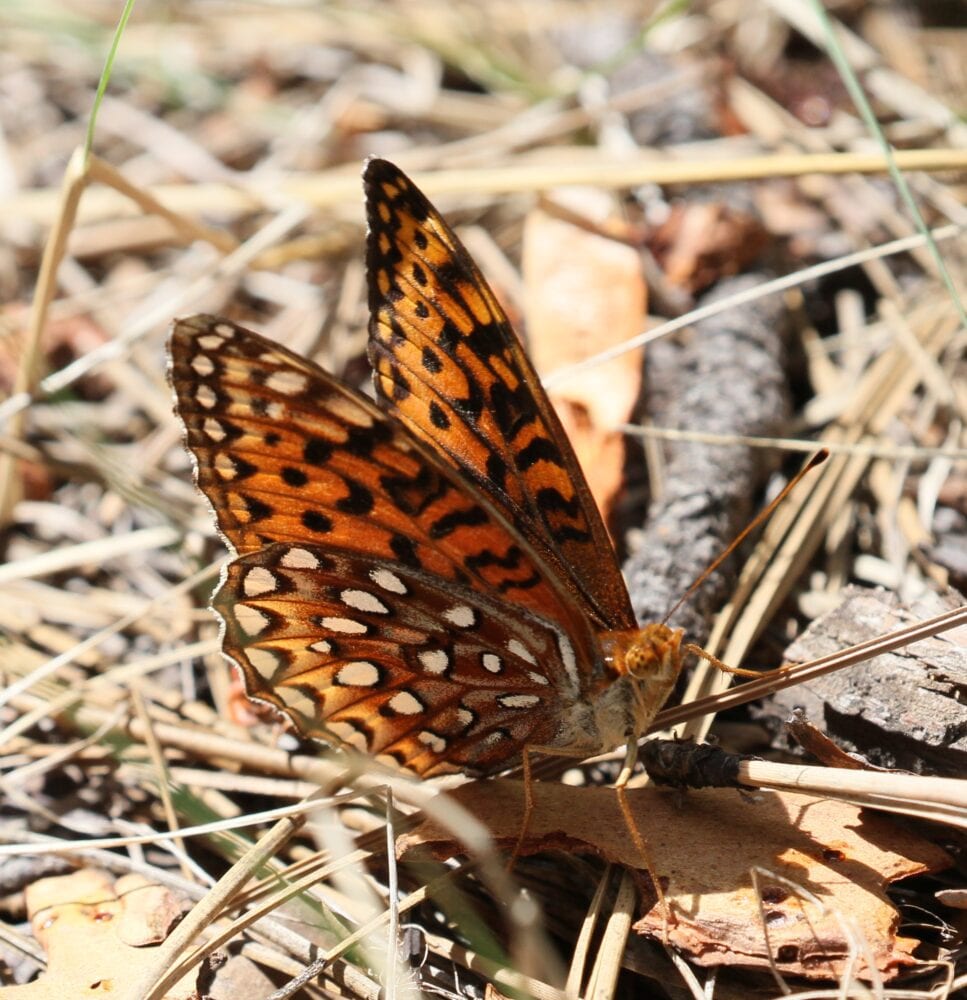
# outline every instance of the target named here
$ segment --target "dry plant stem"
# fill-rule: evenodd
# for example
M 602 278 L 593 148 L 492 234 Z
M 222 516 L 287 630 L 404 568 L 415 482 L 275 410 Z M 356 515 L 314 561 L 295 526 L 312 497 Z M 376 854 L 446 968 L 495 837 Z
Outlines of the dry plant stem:
M 614 871 L 614 866 L 609 863 L 600 877 L 593 897 L 581 925 L 580 931 L 572 949 L 570 964 L 564 991 L 570 996 L 579 996 L 590 949 L 591 940 L 602 910 L 606 890 Z
M 121 535 L 114 535 L 49 550 L 27 558 L 0 565 L 0 585 L 13 581 L 41 577 L 92 563 L 101 564 L 111 559 L 143 551 L 149 551 L 176 543 L 181 537 L 181 533 L 166 525 L 139 529 Z
M 191 911 L 159 948 L 154 963 L 129 993 L 127 1000 L 161 1000 L 168 989 L 182 977 L 177 959 L 230 904 L 258 869 L 268 863 L 301 826 L 301 822 L 286 819 L 277 824 L 242 858 L 222 878 L 219 882 Z
M 413 179 L 429 197 L 453 194 L 490 194 L 538 191 L 549 187 L 572 185 L 619 188 L 635 187 L 643 184 L 682 185 L 801 176 L 811 174 L 885 174 L 887 166 L 883 155 L 858 153 L 764 155 L 723 160 L 656 159 L 654 155 L 626 158 L 616 164 L 614 155 L 587 155 L 580 164 L 532 163 L 490 168 L 467 168 L 429 172 L 413 171 Z M 263 200 L 259 195 L 225 184 L 214 183 L 201 185 L 157 185 L 148 193 L 175 213 L 190 214 L 207 211 L 248 213 L 262 208 Z M 281 177 L 273 191 L 279 198 L 300 200 L 316 208 L 354 204 L 359 196 L 356 166 L 351 169 L 341 168 L 303 177 Z M 894 156 L 901 170 L 934 172 L 967 168 L 967 150 L 955 149 L 896 150 Z M 28 191 L 0 202 L 0 218 L 27 218 L 44 224 L 56 216 L 56 200 L 51 191 Z M 92 193 L 79 217 L 84 223 L 113 217 L 125 210 L 124 200 L 109 191 Z M 400 165 L 407 170 L 408 160 L 405 155 L 398 157 Z
M 187 854 L 183 840 L 177 834 L 179 824 L 176 810 L 172 801 L 170 779 L 161 745 L 157 738 L 140 688 L 136 685 L 131 688 L 130 694 L 131 702 L 137 715 L 144 727 L 145 743 L 155 770 L 156 781 L 166 821 L 179 857 L 182 874 L 186 880 L 192 880 L 191 870 L 186 860 Z
M 385 963 L 386 975 L 385 987 L 387 1000 L 396 1000 L 398 963 L 399 919 L 400 910 L 398 898 L 398 874 L 395 853 L 395 830 L 393 820 L 393 802 L 392 789 L 388 787 L 385 798 L 386 854 L 388 873 L 387 887 L 388 903 L 387 952 Z
M 816 441 L 779 437 L 763 437 L 721 434 L 654 426 L 620 425 L 615 429 L 626 435 L 672 441 L 685 441 L 724 447 L 735 446 L 794 452 L 814 453 L 816 449 Z M 827 442 L 823 447 L 831 454 L 859 455 L 871 459 L 883 459 L 891 461 L 925 461 L 936 458 L 960 461 L 967 459 L 967 449 L 954 446 L 931 447 L 925 446 L 893 446 L 886 444 L 856 444 Z
M 0 940 L 13 954 L 19 953 L 33 960 L 39 968 L 45 968 L 47 963 L 47 954 L 33 939 L 18 933 L 4 921 L 0 925 Z
M 799 791 L 849 801 L 861 806 L 868 806 L 934 820 L 967 829 L 967 780 L 881 772 L 859 771 L 802 765 L 782 764 L 765 761 L 746 761 L 739 765 L 738 781 L 753 787 Z
M 694 971 L 685 959 L 673 948 L 666 946 L 666 954 L 689 990 L 694 1000 L 710 1000 L 712 994 L 699 983 Z M 709 983 L 714 985 L 715 977 L 715 968 L 710 970 Z
M 610 1000 L 614 995 L 618 977 L 622 967 L 622 959 L 627 943 L 634 917 L 637 894 L 631 873 L 626 870 L 622 874 L 613 910 L 608 920 L 596 957 L 585 995 L 590 1000 Z
M 458 944 L 450 939 L 427 933 L 426 938 L 427 942 L 437 956 L 443 959 L 448 959 L 494 982 L 498 987 L 516 991 L 535 1000 L 574 1000 L 575 994 L 559 989 L 540 980 L 522 975 L 509 968 Z
M 171 210 L 161 201 L 154 197 L 151 193 L 128 182 L 124 176 L 110 164 L 96 156 L 92 155 L 89 160 L 87 172 L 87 181 L 104 183 L 137 204 L 145 213 L 155 215 L 166 220 L 187 244 L 197 239 L 209 243 L 225 254 L 231 253 L 239 246 L 237 239 L 225 231 L 207 226 Z
M 54 227 L 45 246 L 31 309 L 27 337 L 13 387 L 12 396 L 32 393 L 39 374 L 40 341 L 48 309 L 55 293 L 57 270 L 63 257 L 68 235 L 73 225 L 81 195 L 84 189 L 86 168 L 83 150 L 77 149 L 68 163 L 59 197 Z M 21 482 L 16 473 L 16 461 L 10 454 L 0 454 L 0 525 L 7 525 L 15 503 L 20 499 Z M 15 439 L 21 439 L 24 430 L 25 416 L 22 410 L 12 418 L 6 432 Z
M 758 679 L 744 683 L 734 688 L 659 712 L 649 730 L 655 732 L 687 720 L 711 714 L 755 700 L 771 692 L 806 682 L 815 677 L 859 663 L 876 656 L 967 623 L 967 604 L 932 618 L 866 641 L 809 662 L 768 671 Z

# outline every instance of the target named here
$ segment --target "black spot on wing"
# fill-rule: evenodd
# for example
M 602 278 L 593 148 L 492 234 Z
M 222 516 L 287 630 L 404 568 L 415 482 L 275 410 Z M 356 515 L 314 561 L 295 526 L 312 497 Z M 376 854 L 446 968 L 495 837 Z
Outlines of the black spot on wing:
M 332 442 L 318 437 L 312 437 L 305 441 L 303 449 L 303 458 L 309 464 L 317 467 L 326 463 L 332 455 L 334 446 Z
M 375 502 L 372 492 L 365 486 L 351 479 L 345 479 L 346 485 L 349 491 L 347 496 L 336 501 L 335 507 L 342 512 L 353 515 L 363 516 L 370 513 L 373 509 Z
M 319 534 L 327 534 L 332 531 L 333 523 L 329 517 L 319 511 L 309 510 L 304 510 L 301 519 L 303 526 L 309 530 Z
M 275 510 L 268 504 L 254 497 L 243 494 L 239 494 L 249 515 L 249 523 L 256 523 L 271 517 Z
M 347 452 L 359 458 L 369 458 L 376 447 L 392 440 L 393 432 L 389 425 L 381 422 L 364 427 L 355 426 L 350 428 L 347 434 L 345 442 L 341 446 Z
M 491 451 L 487 456 L 486 465 L 486 474 L 492 485 L 501 489 L 505 488 L 508 471 L 508 467 L 502 456 L 495 451 Z
M 508 441 L 512 441 L 521 430 L 537 418 L 532 397 L 526 386 L 521 385 L 516 391 L 511 390 L 502 381 L 496 381 L 490 390 L 490 409 L 502 435 Z
M 286 485 L 295 488 L 304 487 L 308 482 L 308 477 L 302 469 L 287 466 L 282 469 L 280 473 L 280 477 Z
M 428 346 L 424 346 L 421 356 L 421 362 L 424 369 L 431 374 L 437 374 L 443 369 L 443 363 L 433 349 Z
M 519 451 L 516 456 L 516 464 L 521 471 L 525 471 L 540 461 L 547 461 L 558 467 L 563 467 L 563 462 L 560 451 L 554 442 L 545 437 L 537 436 L 524 448 Z
M 236 456 L 232 459 L 234 474 L 233 481 L 237 482 L 245 480 L 258 472 L 258 467 L 252 463 L 242 458 Z
M 504 355 L 506 348 L 507 332 L 502 324 L 491 322 L 484 324 L 477 324 L 465 339 L 465 343 L 477 358 L 486 363 L 493 357 Z
M 410 537 L 397 533 L 391 537 L 389 544 L 391 549 L 398 560 L 405 565 L 416 568 L 421 568 L 421 564 L 414 541 Z
M 436 401 L 432 400 L 429 406 L 429 415 L 431 423 L 439 429 L 446 430 L 450 428 L 451 423 L 446 411 L 442 409 Z

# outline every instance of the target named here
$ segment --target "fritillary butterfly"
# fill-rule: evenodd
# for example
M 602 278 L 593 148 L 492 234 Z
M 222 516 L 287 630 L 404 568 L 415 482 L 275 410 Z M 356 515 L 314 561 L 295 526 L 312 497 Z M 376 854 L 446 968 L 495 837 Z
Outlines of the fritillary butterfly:
M 200 487 L 211 503 L 221 532 L 234 554 L 212 603 L 223 624 L 223 652 L 241 668 L 249 695 L 286 713 L 302 734 L 367 752 L 423 775 L 492 773 L 520 760 L 525 747 L 557 748 L 577 756 L 600 752 L 641 736 L 669 693 L 681 667 L 681 632 L 660 624 L 638 628 L 611 543 L 566 435 L 502 309 L 468 253 L 427 199 L 397 167 L 373 158 L 363 172 L 368 222 L 367 265 L 371 316 L 369 349 L 379 406 L 304 358 L 225 319 L 200 315 L 176 323 L 171 339 L 171 377 Z

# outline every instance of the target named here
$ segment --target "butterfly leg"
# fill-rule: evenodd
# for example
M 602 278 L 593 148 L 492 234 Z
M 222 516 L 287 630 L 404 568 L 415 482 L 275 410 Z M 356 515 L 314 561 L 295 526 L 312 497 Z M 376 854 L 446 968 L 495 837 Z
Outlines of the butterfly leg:
M 675 923 L 670 904 L 665 895 L 655 866 L 644 839 L 638 829 L 626 793 L 626 788 L 634 770 L 638 754 L 638 742 L 633 736 L 629 736 L 624 761 L 614 786 L 618 799 L 619 807 L 632 840 L 641 860 L 643 869 L 651 879 L 662 914 L 662 941 L 667 944 L 669 928 Z M 531 753 L 581 759 L 595 755 L 593 750 L 580 750 L 538 746 L 524 746 L 522 757 L 522 774 L 524 785 L 524 811 L 521 823 L 521 831 L 507 864 L 508 873 L 512 869 L 521 851 L 527 836 L 535 807 L 532 768 L 530 758 Z
M 627 798 L 626 789 L 634 770 L 638 755 L 638 743 L 636 737 L 630 736 L 628 742 L 622 767 L 614 786 L 618 798 L 619 806 L 629 832 L 642 861 L 642 865 L 652 882 L 656 895 L 656 901 L 662 912 L 662 942 L 667 945 L 669 928 L 675 921 L 667 898 L 664 893 L 656 868 L 642 836 L 637 827 Z
M 598 750 L 594 748 L 570 748 L 566 749 L 536 745 L 525 745 L 522 754 L 522 775 L 524 786 L 524 809 L 521 825 L 521 830 L 514 848 L 507 863 L 507 872 L 511 871 L 519 856 L 528 833 L 535 806 L 533 787 L 534 780 L 531 767 L 530 754 L 555 756 L 581 760 L 594 755 Z

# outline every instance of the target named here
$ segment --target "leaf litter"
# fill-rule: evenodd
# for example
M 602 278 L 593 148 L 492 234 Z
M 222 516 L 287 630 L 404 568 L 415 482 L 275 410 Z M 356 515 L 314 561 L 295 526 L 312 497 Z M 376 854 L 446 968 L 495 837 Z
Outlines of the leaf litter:
M 165 833 L 156 782 L 172 780 L 181 824 L 237 815 L 305 793 L 305 780 L 372 787 L 269 723 L 230 724 L 205 583 L 173 590 L 220 555 L 199 498 L 192 491 L 160 370 L 161 341 L 171 316 L 205 307 L 275 331 L 354 378 L 362 373 L 358 162 L 376 151 L 451 183 L 441 206 L 459 222 L 482 223 L 514 260 L 531 194 L 575 181 L 621 189 L 619 239 L 637 253 L 656 322 L 680 316 L 758 242 L 743 213 L 757 205 L 772 240 L 763 256 L 781 273 L 912 232 L 878 166 L 861 166 L 864 130 L 829 73 L 785 73 L 813 33 L 796 4 L 782 11 L 696 6 L 628 50 L 641 25 L 608 5 L 580 17 L 556 2 L 526 17 L 512 4 L 486 25 L 435 4 L 348 11 L 333 19 L 296 7 L 203 10 L 193 22 L 132 22 L 120 48 L 129 75 L 116 77 L 100 120 L 90 178 L 112 181 L 106 160 L 129 178 L 141 209 L 107 186 L 85 187 L 75 223 L 62 212 L 58 189 L 68 156 L 82 139 L 100 58 L 67 30 L 22 20 L 4 25 L 4 174 L 17 180 L 0 207 L 5 386 L 33 390 L 41 367 L 55 373 L 5 439 L 6 572 L 0 609 L 5 680 L 42 668 L 27 691 L 6 691 L 5 841 L 30 840 L 37 827 L 63 844 L 147 822 Z M 921 248 L 910 244 L 899 257 L 861 261 L 839 279 L 818 278 L 765 324 L 782 333 L 793 420 L 779 423 L 797 445 L 815 429 L 844 457 L 817 488 L 814 526 L 760 557 L 769 571 L 755 583 L 724 573 L 724 585 L 688 626 L 693 640 L 738 631 L 725 658 L 775 666 L 790 635 L 838 601 L 846 580 L 889 586 L 911 604 L 919 592 L 963 585 L 963 334 Z M 758 805 L 716 790 L 690 794 L 677 810 L 694 824 L 668 863 L 689 889 L 708 868 L 732 826 L 747 822 L 773 853 L 743 839 L 729 860 L 749 914 L 752 859 L 760 863 L 777 933 L 798 934 L 790 968 L 752 932 L 763 922 L 682 924 L 676 944 L 698 969 L 709 960 L 723 967 L 704 987 L 730 996 L 777 988 L 760 963 L 770 953 L 783 976 L 821 981 L 824 960 L 842 971 L 844 932 L 794 887 L 824 900 L 855 891 L 874 967 L 899 971 L 911 952 L 883 898 L 883 882 L 943 862 L 896 825 L 874 843 L 887 878 L 864 869 L 849 886 L 833 876 L 873 850 L 850 838 L 884 821 L 832 802 L 779 810 L 792 796 L 764 792 Z M 628 460 L 615 537 L 633 550 L 648 507 L 671 495 L 677 506 L 668 564 L 643 551 L 633 586 L 637 608 L 655 606 L 659 616 L 738 529 L 727 516 L 739 502 L 707 491 L 724 478 L 750 503 L 776 469 L 775 451 L 733 452 L 736 427 L 712 412 L 686 429 L 712 443 L 666 444 L 673 404 L 700 416 L 713 381 L 693 363 L 688 334 L 648 348 L 646 471 Z M 900 159 L 926 152 L 949 166 L 963 144 L 962 123 L 948 107 L 963 31 L 910 26 L 905 13 L 886 6 L 871 13 L 840 11 L 890 137 Z M 402 890 L 433 947 L 415 974 L 427 988 L 519 989 L 551 997 L 562 982 L 503 896 L 487 894 L 471 866 L 446 875 L 456 900 L 449 917 L 417 899 L 428 872 L 401 864 Z M 616 919 L 612 939 L 627 946 L 585 953 L 606 989 L 662 991 L 668 968 L 623 937 Z M 385 901 L 387 860 L 380 845 L 385 810 L 333 805 L 333 817 L 363 845 L 358 876 Z M 580 914 L 566 859 L 522 858 L 516 868 L 558 928 L 556 913 Z M 921 158 L 916 190 L 937 229 L 964 221 L 958 180 Z M 79 918 L 55 933 L 44 988 L 72 996 L 82 982 L 54 959 L 116 930 Z M 295 977 L 340 931 L 285 933 L 262 922 L 282 977 Z M 384 939 L 321 970 L 357 996 L 374 996 Z M 37 293 L 45 339 L 27 334 L 47 226 L 66 219 L 68 259 Z M 307 892 L 360 928 L 380 916 L 327 877 Z M 770 754 L 768 732 L 746 718 L 715 723 L 720 741 Z M 952 954 L 940 911 L 919 944 L 925 959 Z M 298 837 L 278 858 L 296 872 L 328 837 Z M 168 776 L 145 769 L 144 727 L 161 734 Z M 746 388 L 720 408 L 755 421 L 765 395 Z M 714 873 L 682 910 L 697 921 L 718 897 Z M 216 878 L 232 861 L 231 849 L 188 847 Z M 39 856 L 7 888 L 10 902 L 41 885 Z M 818 958 L 791 912 L 813 916 L 829 951 Z M 88 907 L 87 892 L 71 880 L 55 886 L 57 906 Z M 104 953 L 121 983 L 133 948 L 119 936 Z M 147 717 L 126 723 L 122 708 L 135 681 L 148 701 Z M 634 870 L 641 864 L 621 853 L 622 823 L 592 833 Z M 694 201 L 696 168 L 735 179 Z M 492 822 L 516 841 L 522 814 L 515 799 Z M 250 257 L 220 258 L 266 226 L 266 241 Z M 596 434 L 604 383 L 579 400 Z M 919 879 L 906 898 L 929 910 L 937 881 Z M 546 101 L 548 84 L 578 72 L 583 86 Z M 308 222 L 277 202 L 295 194 L 316 206 Z M 681 504 L 711 494 L 711 517 L 700 523 Z M 78 1 L 84 27 L 106 34 L 112 26 Z M 818 842 L 847 856 L 824 866 L 808 852 Z M 163 849 L 146 851 L 159 873 L 176 863 Z M 404 826 L 419 795 L 396 797 Z M 749 817 L 776 808 L 771 834 Z M 580 260 L 585 246 L 575 232 L 562 247 Z M 634 386 L 639 364 L 627 358 L 619 376 Z M 675 285 L 656 267 L 673 250 Z M 941 245 L 951 268 L 962 261 L 948 237 Z M 604 764 L 582 774 L 586 782 L 613 776 Z M 957 899 L 956 870 L 937 897 Z M 930 60 L 910 61 L 910 34 Z M 145 73 L 144 52 L 166 57 Z M 534 318 L 535 354 L 547 342 Z M 829 913 L 852 919 L 853 900 Z M 705 466 L 702 449 L 726 460 Z M 731 604 L 716 626 L 710 611 Z M 160 924 L 174 911 L 161 899 Z

